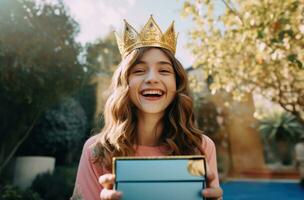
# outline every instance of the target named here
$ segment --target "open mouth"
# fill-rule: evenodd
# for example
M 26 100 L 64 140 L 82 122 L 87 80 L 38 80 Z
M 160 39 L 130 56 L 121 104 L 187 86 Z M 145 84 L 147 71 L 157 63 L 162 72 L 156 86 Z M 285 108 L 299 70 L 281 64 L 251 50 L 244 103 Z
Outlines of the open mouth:
M 144 97 L 150 100 L 156 100 L 160 98 L 164 95 L 164 92 L 161 90 L 142 90 L 140 94 Z

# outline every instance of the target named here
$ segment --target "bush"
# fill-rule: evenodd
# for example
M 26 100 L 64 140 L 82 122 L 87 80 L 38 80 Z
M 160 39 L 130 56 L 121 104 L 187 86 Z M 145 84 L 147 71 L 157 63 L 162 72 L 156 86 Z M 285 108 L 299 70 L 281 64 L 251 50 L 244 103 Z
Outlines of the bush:
M 59 168 L 56 168 L 56 169 L 53 174 L 47 173 L 42 174 L 37 176 L 33 182 L 31 188 L 34 191 L 40 194 L 41 197 L 45 200 L 64 200 L 69 199 L 72 195 L 74 187 L 75 179 L 76 175 L 77 167 L 63 167 Z
M 0 187 L 0 200 L 42 200 L 38 193 L 34 192 L 30 190 L 26 190 L 24 191 L 20 189 L 17 187 L 10 185 L 5 185 L 4 187 Z
M 88 125 L 86 131 L 86 137 L 88 137 L 90 136 L 90 132 L 93 127 L 95 127 L 95 120 L 96 102 L 96 85 L 94 84 L 87 84 L 89 85 L 84 85 L 80 91 L 75 95 L 75 99 L 79 102 L 84 110 L 85 114 L 86 114 L 87 118 Z
M 69 164 L 77 157 L 78 159 L 79 155 L 78 154 L 82 144 L 85 139 L 87 122 L 87 118 L 84 111 L 81 106 L 77 101 L 72 98 L 67 98 L 58 105 L 46 111 L 37 124 L 34 128 L 32 134 L 25 142 L 20 148 L 18 152 L 19 155 L 34 155 L 51 156 L 56 157 L 56 163 L 63 164 Z
M 286 112 L 280 113 L 274 113 L 270 115 L 264 116 L 260 122 L 259 126 L 259 130 L 262 136 L 263 140 L 265 144 L 265 149 L 264 151 L 265 155 L 266 163 L 274 163 L 278 161 L 285 165 L 291 165 L 293 160 L 293 155 L 294 144 L 299 140 L 300 136 L 304 133 L 303 129 L 303 125 L 298 121 L 296 117 Z
M 287 112 L 282 112 L 284 113 L 273 113 L 272 115 L 266 116 L 260 121 L 260 124 L 259 129 L 263 137 L 268 140 L 289 140 L 295 143 L 299 140 L 300 136 L 304 133 L 303 129 L 304 127 L 297 119 L 295 116 Z

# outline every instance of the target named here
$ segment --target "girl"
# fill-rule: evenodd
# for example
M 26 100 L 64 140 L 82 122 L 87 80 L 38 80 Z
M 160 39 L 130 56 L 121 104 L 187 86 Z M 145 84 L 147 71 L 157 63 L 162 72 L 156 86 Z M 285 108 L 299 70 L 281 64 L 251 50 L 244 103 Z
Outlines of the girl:
M 117 38 L 123 58 L 113 77 L 110 89 L 110 95 L 106 103 L 104 112 L 105 124 L 102 132 L 88 139 L 84 146 L 79 165 L 74 192 L 72 199 L 83 199 L 87 200 L 104 199 L 120 199 L 124 195 L 112 189 L 115 179 L 111 172 L 112 157 L 117 156 L 151 156 L 205 154 L 208 167 L 208 188 L 202 191 L 202 195 L 208 198 L 220 199 L 222 195 L 222 190 L 219 185 L 216 161 L 216 155 L 214 143 L 199 130 L 195 127 L 192 100 L 189 95 L 187 77 L 186 72 L 178 60 L 174 57 L 176 42 L 173 23 L 163 35 L 152 16 L 139 34 L 126 22 L 124 41 Z

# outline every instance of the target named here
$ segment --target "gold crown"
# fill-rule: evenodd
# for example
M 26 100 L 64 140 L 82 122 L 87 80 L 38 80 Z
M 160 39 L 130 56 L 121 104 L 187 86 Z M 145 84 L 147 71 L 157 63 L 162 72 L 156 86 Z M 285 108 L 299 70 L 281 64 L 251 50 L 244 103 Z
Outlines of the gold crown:
M 124 30 L 123 37 L 119 37 L 115 31 L 115 34 L 119 50 L 123 58 L 127 55 L 133 50 L 137 48 L 144 47 L 159 47 L 167 49 L 175 55 L 176 48 L 177 36 L 174 29 L 174 20 L 171 24 L 164 34 L 163 34 L 161 30 L 154 20 L 152 14 L 148 21 L 144 26 L 140 33 L 139 33 L 124 19 L 125 25 Z

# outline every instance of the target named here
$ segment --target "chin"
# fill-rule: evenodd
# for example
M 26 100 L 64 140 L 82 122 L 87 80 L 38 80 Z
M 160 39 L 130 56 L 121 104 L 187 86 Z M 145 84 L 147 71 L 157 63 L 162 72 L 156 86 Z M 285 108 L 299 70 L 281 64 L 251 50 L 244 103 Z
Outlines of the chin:
M 153 109 L 149 108 L 151 109 L 140 109 L 142 113 L 147 114 L 163 114 L 165 111 L 165 109 Z

